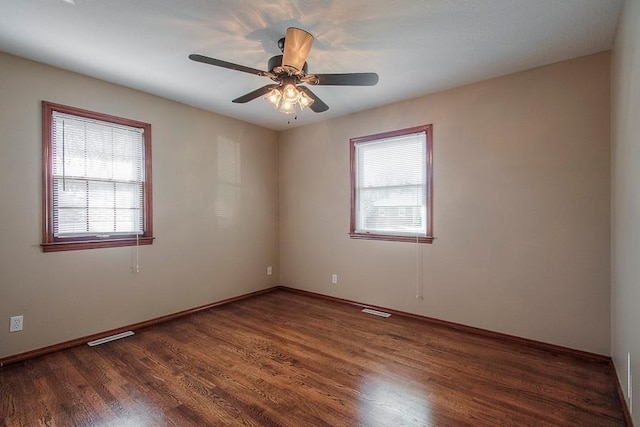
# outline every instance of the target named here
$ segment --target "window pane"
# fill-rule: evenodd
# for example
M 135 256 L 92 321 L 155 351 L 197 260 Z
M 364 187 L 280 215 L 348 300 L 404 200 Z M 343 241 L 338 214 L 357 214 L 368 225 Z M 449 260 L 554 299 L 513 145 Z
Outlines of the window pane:
M 87 217 L 87 210 L 83 208 L 61 208 L 56 211 L 57 227 L 58 232 L 57 236 L 63 237 L 66 234 L 75 234 L 86 233 L 88 224 Z
M 54 178 L 54 204 L 61 208 L 77 207 L 84 208 L 87 204 L 87 186 L 85 181 L 69 179 Z
M 114 209 L 110 208 L 93 208 L 88 211 L 89 232 L 94 233 L 105 233 L 107 234 L 115 231 L 115 213 Z
M 115 231 L 123 233 L 131 233 L 131 234 L 141 231 L 136 228 L 136 218 L 140 218 L 140 211 L 133 209 L 117 209 L 115 212 Z
M 112 154 L 111 133 L 109 129 L 104 126 L 100 126 L 92 123 L 87 123 L 85 126 L 86 148 L 86 170 L 84 176 L 94 178 L 111 179 L 113 175 L 112 172 Z
M 422 233 L 426 232 L 424 217 L 424 188 L 420 186 L 406 186 L 389 188 L 361 189 L 359 193 L 359 211 L 361 215 L 359 225 L 360 229 L 379 232 L 414 233 Z
M 88 205 L 89 209 L 100 208 L 114 208 L 115 189 L 114 184 L 110 182 L 92 181 L 87 181 L 88 185 L 88 198 L 89 202 Z
M 142 187 L 141 184 L 133 183 L 115 183 L 115 203 L 117 207 L 122 208 L 134 208 L 141 207 L 141 202 L 140 200 Z
M 424 138 L 415 137 L 381 142 L 365 143 L 358 147 L 359 156 L 358 161 L 360 186 L 365 187 L 398 185 L 415 184 L 424 184 Z
M 84 176 L 86 171 L 85 156 L 85 146 L 84 131 L 83 127 L 73 123 L 65 123 L 63 122 L 59 128 L 59 143 L 54 145 L 55 164 L 54 171 L 54 175 L 64 175 L 72 177 Z
M 139 133 L 128 131 L 121 129 L 114 129 L 113 134 L 113 145 L 112 166 L 113 179 L 120 181 L 144 181 L 144 171 L 143 167 L 144 161 L 142 137 Z

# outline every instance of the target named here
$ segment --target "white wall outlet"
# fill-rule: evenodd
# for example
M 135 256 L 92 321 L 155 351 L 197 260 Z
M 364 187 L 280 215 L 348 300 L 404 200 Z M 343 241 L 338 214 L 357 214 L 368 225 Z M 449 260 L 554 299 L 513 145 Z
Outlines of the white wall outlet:
M 272 271 L 272 266 L 267 266 L 267 275 L 272 275 L 273 269 Z
M 10 317 L 10 323 L 9 332 L 14 332 L 21 331 L 23 328 L 23 320 L 24 320 L 22 315 L 18 316 L 14 316 Z
M 332 274 L 332 284 L 337 284 L 338 282 L 338 278 L 337 274 Z

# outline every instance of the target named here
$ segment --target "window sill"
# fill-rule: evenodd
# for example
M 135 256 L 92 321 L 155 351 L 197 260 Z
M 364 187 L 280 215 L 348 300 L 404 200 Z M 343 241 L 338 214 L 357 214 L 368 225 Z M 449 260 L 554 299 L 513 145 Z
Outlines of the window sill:
M 424 243 L 429 244 L 433 243 L 433 236 L 418 236 L 420 237 L 412 236 L 390 235 L 367 233 L 359 233 L 351 232 L 349 234 L 350 238 L 355 239 L 371 240 L 388 241 L 404 242 L 413 243 Z
M 142 237 L 138 238 L 129 238 L 105 240 L 88 240 L 64 242 L 59 242 L 45 243 L 41 244 L 43 252 L 51 252 L 77 250 L 118 247 L 142 245 L 149 245 L 153 244 L 154 237 Z

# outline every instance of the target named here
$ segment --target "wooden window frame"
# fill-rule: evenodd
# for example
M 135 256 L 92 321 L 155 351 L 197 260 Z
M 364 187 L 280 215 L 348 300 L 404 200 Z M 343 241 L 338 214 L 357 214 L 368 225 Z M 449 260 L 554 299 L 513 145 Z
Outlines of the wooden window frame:
M 151 157 L 151 125 L 147 123 L 54 103 L 42 101 L 42 195 L 42 252 L 49 252 L 142 245 L 151 245 L 154 239 L 153 234 L 152 162 Z M 143 137 L 145 163 L 144 167 L 145 179 L 143 186 L 143 232 L 140 236 L 135 234 L 116 237 L 99 238 L 91 236 L 59 238 L 54 236 L 53 193 L 53 161 L 52 118 L 54 111 L 71 115 L 122 125 L 144 129 Z
M 388 241 L 406 242 L 415 243 L 433 243 L 433 140 L 432 136 L 433 128 L 433 124 L 419 126 L 349 139 L 350 140 L 350 186 L 351 200 L 350 229 L 349 236 L 353 239 L 358 239 Z M 383 139 L 395 137 L 420 132 L 425 132 L 426 140 L 425 160 L 426 164 L 425 202 L 426 210 L 426 231 L 424 235 L 411 236 L 407 235 L 381 234 L 368 232 L 364 233 L 360 232 L 356 232 L 356 210 L 357 206 L 356 191 L 356 148 L 357 144 Z

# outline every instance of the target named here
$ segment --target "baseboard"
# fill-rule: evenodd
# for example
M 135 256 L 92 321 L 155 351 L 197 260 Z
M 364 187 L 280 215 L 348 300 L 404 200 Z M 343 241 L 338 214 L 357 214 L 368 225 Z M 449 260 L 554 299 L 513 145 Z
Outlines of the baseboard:
M 282 286 L 276 288 L 288 292 L 306 295 L 312 297 L 355 306 L 361 308 L 367 308 L 390 313 L 399 316 L 410 318 L 472 334 L 491 338 L 507 342 L 515 343 L 529 347 L 561 355 L 565 355 L 582 360 L 612 365 L 612 359 L 608 356 L 570 348 L 525 338 L 452 322 L 439 319 L 396 310 L 385 307 L 371 305 L 304 290 Z
M 633 427 L 633 423 L 627 402 L 627 401 L 623 392 L 621 383 L 617 374 L 617 369 L 616 371 L 615 366 L 612 362 L 611 368 L 613 377 L 615 378 L 617 392 L 619 399 L 623 411 L 625 422 L 626 427 Z
M 182 311 L 121 327 L 71 340 L 45 347 L 1 358 L 0 359 L 0 368 L 9 364 L 16 363 L 61 350 L 84 344 L 88 342 L 130 330 L 137 330 L 190 315 L 202 311 L 215 307 L 239 301 L 274 291 L 281 287 L 277 286 L 226 299 Z

